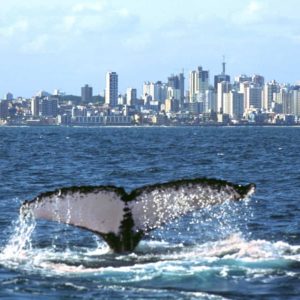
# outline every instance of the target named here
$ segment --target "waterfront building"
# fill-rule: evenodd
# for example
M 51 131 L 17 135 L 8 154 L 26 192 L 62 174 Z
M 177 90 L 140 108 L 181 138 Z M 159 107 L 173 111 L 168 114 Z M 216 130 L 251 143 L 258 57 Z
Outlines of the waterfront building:
M 118 105 L 126 105 L 126 96 L 125 96 L 121 94 L 118 96 Z
M 40 109 L 39 107 L 40 112 L 40 116 L 45 117 L 56 117 L 58 114 L 58 98 L 54 97 L 47 97 L 40 100 Z
M 169 77 L 168 78 L 168 82 L 167 84 L 168 88 L 171 88 L 179 91 L 179 96 L 178 101 L 179 99 L 181 104 L 183 104 L 184 100 L 185 86 L 184 80 L 185 81 L 184 75 L 185 74 L 181 73 L 178 75 L 173 75 L 173 74 Z
M 105 104 L 111 106 L 109 107 L 113 107 L 117 106 L 118 102 L 118 74 L 115 72 L 107 72 L 106 76 L 106 80 L 105 99 Z
M 244 94 L 240 92 L 233 90 L 223 94 L 224 102 L 224 108 L 223 113 L 227 114 L 233 119 L 234 119 L 238 120 L 242 118 L 244 111 Z
M 135 103 L 136 105 L 137 97 L 137 90 L 134 88 L 127 88 L 126 95 L 126 104 L 130 106 L 134 105 Z
M 217 112 L 219 113 L 223 113 L 224 107 L 224 93 L 228 93 L 231 89 L 232 87 L 230 83 L 231 82 L 225 81 L 221 81 L 223 82 L 218 83 L 217 88 Z
M 7 100 L 0 100 L 0 119 L 4 119 L 8 117 L 9 113 L 8 109 L 9 103 L 9 101 Z
M 197 98 L 198 90 L 198 75 L 196 70 L 190 72 L 189 81 L 189 102 L 196 102 Z
M 167 97 L 165 98 L 170 99 L 175 99 L 179 101 L 180 101 L 181 97 L 181 93 L 179 89 L 171 88 L 173 87 L 168 87 L 167 92 Z
M 167 100 L 166 98 L 165 105 L 165 111 L 166 113 L 173 112 L 178 112 L 179 110 L 179 105 L 180 101 L 177 99 L 172 98 L 168 98 Z
M 209 88 L 211 89 L 206 90 L 205 95 L 204 108 L 204 112 L 217 112 L 217 107 L 216 94 L 213 88 Z
M 81 88 L 81 96 L 82 102 L 87 103 L 92 101 L 93 93 L 93 88 L 86 84 L 85 86 Z
M 285 87 L 282 87 L 278 93 L 275 93 L 275 102 L 278 106 L 282 108 L 280 112 L 279 110 L 278 113 L 289 114 L 293 114 L 294 112 L 293 94 Z
M 294 114 L 299 117 L 300 117 L 300 89 L 295 89 L 292 91 L 292 95 L 294 110 Z
M 244 109 L 245 111 L 251 109 L 249 108 L 261 109 L 262 107 L 262 87 L 251 82 L 243 82 L 240 87 L 240 93 L 241 91 L 244 95 Z
M 189 86 L 190 88 L 190 102 L 199 102 L 203 101 L 204 96 L 207 89 L 208 91 L 209 87 L 209 71 L 205 70 L 200 66 L 195 70 L 190 72 L 190 82 Z
M 31 115 L 34 117 L 39 117 L 40 107 L 40 98 L 36 96 L 31 99 Z
M 268 111 L 271 109 L 272 103 L 273 101 L 274 103 L 274 94 L 278 93 L 280 89 L 279 84 L 274 80 L 265 84 L 263 90 L 263 109 Z
M 198 67 L 198 93 L 203 95 L 209 88 L 209 71 L 207 70 L 203 70 L 202 66 Z
M 167 85 L 161 82 L 162 81 L 157 81 L 156 83 L 152 82 L 144 82 L 143 87 L 143 98 L 145 98 L 145 96 L 151 96 L 152 100 L 155 101 L 160 101 L 158 102 L 164 103 L 164 102 L 167 97 Z

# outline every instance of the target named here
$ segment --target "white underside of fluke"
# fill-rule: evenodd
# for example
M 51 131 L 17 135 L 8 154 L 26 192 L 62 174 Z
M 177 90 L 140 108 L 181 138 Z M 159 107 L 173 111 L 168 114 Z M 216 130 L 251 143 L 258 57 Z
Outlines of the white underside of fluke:
M 191 211 L 198 210 L 210 205 L 220 204 L 228 200 L 238 200 L 252 194 L 254 190 L 250 185 L 246 187 L 242 196 L 239 191 L 242 187 L 222 181 L 202 181 L 185 180 L 158 185 L 145 187 L 134 191 L 129 195 L 122 189 L 113 187 L 75 188 L 67 188 L 50 193 L 43 194 L 30 202 L 26 202 L 21 209 L 29 210 L 36 218 L 49 220 L 69 224 L 87 229 L 96 233 L 104 235 L 112 233 L 116 236 L 122 236 L 125 232 L 147 232 L 175 219 Z
M 92 231 L 102 233 L 108 233 L 110 232 L 118 234 L 120 225 L 123 218 L 125 203 L 121 200 L 119 195 L 112 191 L 97 191 L 89 193 L 71 192 L 71 191 L 63 195 L 55 194 L 36 201 L 29 204 L 34 216 L 39 219 L 44 219 L 73 225 L 85 228 Z

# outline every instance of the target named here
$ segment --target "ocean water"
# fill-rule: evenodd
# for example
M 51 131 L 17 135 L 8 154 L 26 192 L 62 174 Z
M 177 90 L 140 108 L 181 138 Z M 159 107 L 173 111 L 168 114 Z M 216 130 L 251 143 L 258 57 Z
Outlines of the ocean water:
M 0 298 L 9 299 L 267 299 L 300 299 L 300 127 L 184 127 L 147 128 L 133 127 L 125 128 L 1 127 L 0 135 Z M 256 183 L 256 192 L 251 198 L 239 203 L 228 203 L 194 212 L 150 233 L 132 254 L 113 254 L 100 238 L 89 232 L 70 226 L 46 221 L 24 220 L 19 217 L 19 209 L 24 200 L 30 200 L 43 192 L 66 186 L 83 185 L 113 185 L 125 187 L 128 191 L 145 185 L 185 178 L 217 178 L 241 184 Z

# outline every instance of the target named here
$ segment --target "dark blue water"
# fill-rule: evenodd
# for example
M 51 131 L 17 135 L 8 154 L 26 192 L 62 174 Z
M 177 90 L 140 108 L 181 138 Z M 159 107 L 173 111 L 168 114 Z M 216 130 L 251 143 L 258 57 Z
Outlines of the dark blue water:
M 267 127 L 209 128 L 2 128 L 0 130 L 0 227 L 1 231 L 0 248 L 0 297 L 14 299 L 109 299 L 299 299 L 300 295 L 300 128 Z M 196 177 L 214 177 L 242 184 L 253 182 L 258 186 L 255 195 L 243 203 L 228 203 L 190 214 L 147 236 L 133 254 L 120 255 L 112 254 L 102 240 L 91 233 L 65 225 L 43 221 L 23 224 L 19 219 L 19 207 L 24 200 L 30 200 L 42 192 L 65 186 L 82 185 L 112 185 L 123 186 L 128 190 L 145 185 L 177 179 Z

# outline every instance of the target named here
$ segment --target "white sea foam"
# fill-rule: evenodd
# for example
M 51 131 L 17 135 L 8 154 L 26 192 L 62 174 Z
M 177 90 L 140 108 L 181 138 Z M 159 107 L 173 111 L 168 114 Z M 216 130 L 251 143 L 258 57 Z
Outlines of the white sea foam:
M 268 274 L 272 276 L 279 270 L 288 276 L 293 277 L 298 275 L 287 268 L 290 263 L 300 261 L 300 245 L 293 246 L 281 241 L 273 242 L 262 240 L 246 240 L 241 233 L 237 233 L 217 240 L 190 246 L 162 241 L 142 241 L 135 253 L 119 255 L 112 254 L 108 247 L 100 240 L 95 243 L 95 247 L 82 247 L 78 246 L 74 249 L 69 248 L 58 251 L 55 245 L 50 245 L 44 248 L 32 245 L 31 235 L 36 226 L 35 220 L 29 215 L 19 217 L 15 225 L 14 230 L 6 245 L 0 252 L 0 263 L 8 268 L 21 269 L 31 272 L 42 272 L 48 275 L 75 276 L 79 274 L 105 276 L 104 280 L 108 280 L 124 282 L 151 281 L 159 277 L 172 276 L 209 276 L 206 274 L 217 274 L 221 277 L 230 277 L 233 271 L 238 271 L 241 276 L 252 278 L 262 277 Z

